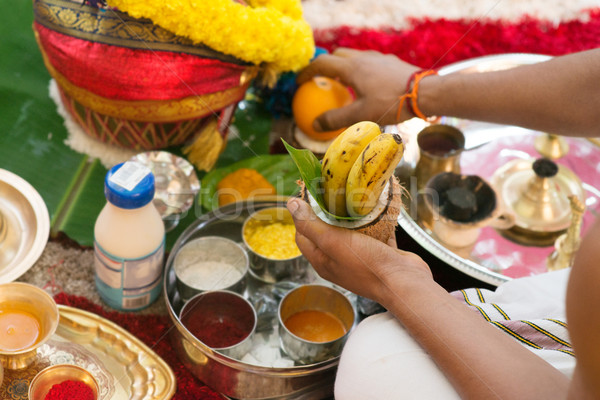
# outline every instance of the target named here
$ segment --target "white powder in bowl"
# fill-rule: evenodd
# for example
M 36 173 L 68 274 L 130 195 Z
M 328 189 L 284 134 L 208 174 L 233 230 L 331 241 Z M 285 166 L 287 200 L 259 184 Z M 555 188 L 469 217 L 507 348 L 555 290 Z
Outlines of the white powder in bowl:
M 177 272 L 180 280 L 186 283 L 187 285 L 200 290 L 213 290 L 226 288 L 231 286 L 237 282 L 242 278 L 242 271 L 231 264 L 219 261 L 208 261 L 201 261 L 179 268 Z

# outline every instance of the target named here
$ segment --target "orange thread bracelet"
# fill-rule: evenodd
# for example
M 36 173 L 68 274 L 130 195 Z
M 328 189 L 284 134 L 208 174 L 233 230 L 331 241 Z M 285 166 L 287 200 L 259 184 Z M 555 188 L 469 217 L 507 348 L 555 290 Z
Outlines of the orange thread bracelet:
M 418 107 L 417 101 L 418 99 L 418 90 L 421 79 L 430 75 L 437 75 L 437 71 L 433 70 L 419 70 L 412 73 L 407 82 L 407 86 L 406 93 L 399 97 L 400 102 L 399 103 L 396 119 L 398 122 L 400 119 L 400 114 L 405 102 L 407 102 L 407 106 L 410 112 L 417 117 L 426 121 L 431 122 L 437 121 L 438 117 L 428 117 L 423 114 Z M 411 90 L 410 87 L 414 79 L 414 83 Z

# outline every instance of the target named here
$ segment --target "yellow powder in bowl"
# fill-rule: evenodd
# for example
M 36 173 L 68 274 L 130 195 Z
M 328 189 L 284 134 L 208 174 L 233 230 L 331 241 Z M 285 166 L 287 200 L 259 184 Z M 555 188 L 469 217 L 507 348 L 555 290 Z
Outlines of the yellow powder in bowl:
M 294 225 L 289 223 L 275 222 L 267 222 L 255 220 L 250 220 L 246 226 L 244 232 L 245 241 L 252 250 L 266 258 L 279 260 L 292 258 L 300 255 L 301 253 L 295 242 L 295 236 L 296 230 Z

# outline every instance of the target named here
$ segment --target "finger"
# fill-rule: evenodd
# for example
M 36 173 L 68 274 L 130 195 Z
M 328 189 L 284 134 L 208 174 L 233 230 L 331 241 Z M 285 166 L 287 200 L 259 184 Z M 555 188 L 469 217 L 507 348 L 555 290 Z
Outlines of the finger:
M 347 74 L 348 69 L 346 60 L 343 58 L 328 54 L 322 54 L 301 71 L 298 74 L 296 78 L 296 83 L 299 85 L 308 81 L 315 76 L 324 76 L 332 78 L 339 78 L 342 82 L 346 84 Z
M 327 229 L 328 225 L 318 219 L 311 208 L 306 201 L 293 197 L 288 200 L 287 207 L 293 217 L 297 232 L 307 237 L 315 243 L 317 243 L 315 239 L 316 235 L 320 234 Z M 312 236 L 307 234 L 308 231 L 316 231 L 314 230 L 320 231 L 312 233 Z
M 296 242 L 299 248 L 304 256 L 314 268 L 320 269 L 330 263 L 331 259 L 313 242 L 302 234 L 297 232 L 296 235 Z
M 357 122 L 368 119 L 362 113 L 364 109 L 360 100 L 357 100 L 347 106 L 329 110 L 315 118 L 313 122 L 313 129 L 319 132 L 328 131 L 346 128 Z
M 387 243 L 389 246 L 395 249 L 398 249 L 397 241 L 395 235 L 391 237 L 390 237 Z
M 314 213 L 310 207 L 306 202 L 296 198 L 289 199 L 287 205 L 293 217 L 297 232 L 308 239 L 334 262 L 340 262 L 344 260 L 350 262 L 356 258 L 359 261 L 358 257 L 348 250 L 348 245 L 355 245 L 362 248 L 385 246 L 384 244 L 372 238 L 350 230 L 332 226 L 320 220 Z

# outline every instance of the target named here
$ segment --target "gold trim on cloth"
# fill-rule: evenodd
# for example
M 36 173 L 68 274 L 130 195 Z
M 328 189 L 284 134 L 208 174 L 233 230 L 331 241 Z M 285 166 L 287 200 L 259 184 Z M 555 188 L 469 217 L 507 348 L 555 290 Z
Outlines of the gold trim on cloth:
M 249 81 L 246 84 L 218 92 L 202 95 L 191 96 L 179 99 L 169 100 L 157 100 L 135 101 L 109 99 L 95 94 L 73 84 L 52 66 L 40 45 L 40 50 L 46 67 L 59 86 L 65 93 L 83 106 L 102 114 L 128 120 L 161 123 L 200 118 L 213 113 L 244 97 Z M 35 31 L 35 35 L 39 45 L 38 35 Z
M 135 19 L 122 12 L 111 9 L 102 9 L 66 0 L 34 0 L 33 5 L 35 21 L 49 29 L 74 37 L 104 44 L 121 46 L 135 49 L 168 51 L 186 53 L 240 65 L 253 65 L 232 56 L 218 52 L 206 46 L 199 44 L 193 44 L 190 39 L 176 35 L 146 19 Z

